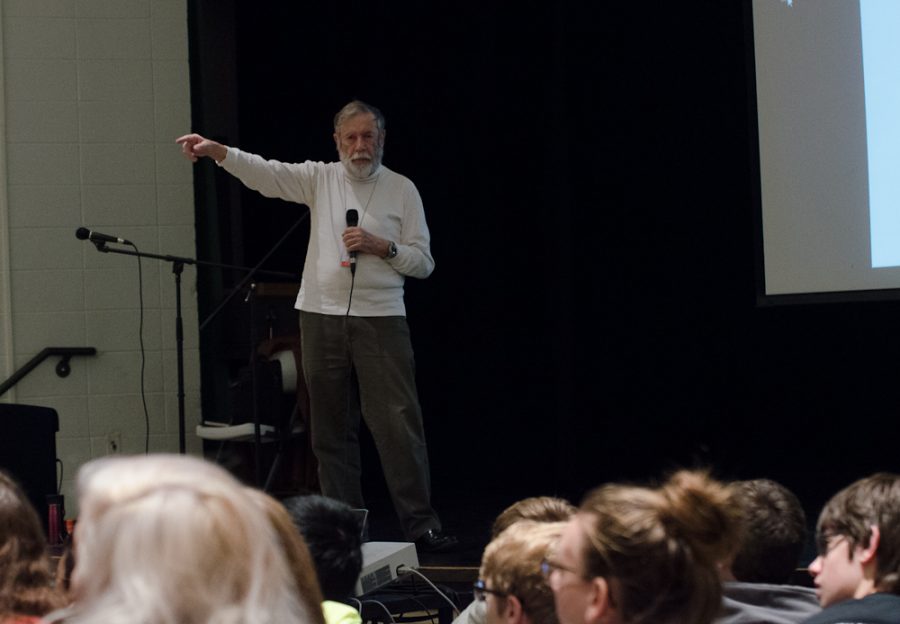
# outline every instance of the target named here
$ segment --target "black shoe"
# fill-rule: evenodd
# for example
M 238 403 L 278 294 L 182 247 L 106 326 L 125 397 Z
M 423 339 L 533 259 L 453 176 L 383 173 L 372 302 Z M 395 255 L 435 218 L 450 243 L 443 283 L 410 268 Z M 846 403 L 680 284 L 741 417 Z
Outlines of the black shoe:
M 458 539 L 454 536 L 437 529 L 430 529 L 415 540 L 415 545 L 418 552 L 431 553 L 447 552 L 457 549 L 459 545 Z

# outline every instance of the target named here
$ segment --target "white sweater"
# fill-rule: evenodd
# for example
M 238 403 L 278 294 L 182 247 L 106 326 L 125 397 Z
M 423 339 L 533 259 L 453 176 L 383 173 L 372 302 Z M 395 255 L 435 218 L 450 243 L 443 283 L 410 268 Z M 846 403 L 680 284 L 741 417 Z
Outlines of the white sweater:
M 396 242 L 398 255 L 390 260 L 368 254 L 359 254 L 350 312 L 354 316 L 405 316 L 403 289 L 405 276 L 424 278 L 430 275 L 435 265 L 430 250 L 430 237 L 419 192 L 409 179 L 382 166 L 367 179 L 352 179 L 340 162 L 327 163 L 307 161 L 302 163 L 282 163 L 229 147 L 225 158 L 219 164 L 248 187 L 264 195 L 304 204 L 310 207 L 311 231 L 301 285 L 294 307 L 304 311 L 333 315 L 345 315 L 350 294 L 351 276 L 349 268 L 340 264 L 348 255 L 340 237 L 346 226 L 346 213 L 350 208 L 358 211 L 359 227 L 379 237 Z

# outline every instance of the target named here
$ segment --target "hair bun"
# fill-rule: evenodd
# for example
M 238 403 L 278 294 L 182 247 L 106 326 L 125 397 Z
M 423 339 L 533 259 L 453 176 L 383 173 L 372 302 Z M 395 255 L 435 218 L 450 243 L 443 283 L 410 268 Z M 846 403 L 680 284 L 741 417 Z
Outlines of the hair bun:
M 700 562 L 714 564 L 728 557 L 737 549 L 740 538 L 740 510 L 731 488 L 712 479 L 706 471 L 694 471 L 682 470 L 675 473 L 660 489 L 664 502 L 659 511 L 661 521 L 674 537 L 683 539 Z

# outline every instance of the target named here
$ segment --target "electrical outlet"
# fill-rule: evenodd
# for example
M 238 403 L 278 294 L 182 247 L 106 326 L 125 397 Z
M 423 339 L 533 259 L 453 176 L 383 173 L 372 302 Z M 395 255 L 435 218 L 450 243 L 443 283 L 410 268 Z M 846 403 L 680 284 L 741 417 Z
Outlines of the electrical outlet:
M 109 455 L 120 454 L 122 447 L 122 436 L 120 432 L 111 432 L 106 435 L 106 454 Z

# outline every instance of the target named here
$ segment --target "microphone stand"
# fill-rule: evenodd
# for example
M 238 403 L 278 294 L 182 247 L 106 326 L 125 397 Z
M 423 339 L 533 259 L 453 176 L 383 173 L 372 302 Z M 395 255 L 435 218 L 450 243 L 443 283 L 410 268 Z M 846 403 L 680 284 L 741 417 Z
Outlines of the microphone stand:
M 105 241 L 93 241 L 98 251 L 105 253 L 114 253 L 143 258 L 157 259 L 172 263 L 172 271 L 175 277 L 176 297 L 176 340 L 177 374 L 178 420 L 179 434 L 179 451 L 182 455 L 186 452 L 185 443 L 185 427 L 183 342 L 184 341 L 181 296 L 181 276 L 185 264 L 242 270 L 247 271 L 247 267 L 236 266 L 198 260 L 191 258 L 142 252 L 138 251 L 136 247 L 133 251 L 128 249 L 108 248 Z M 293 273 L 267 272 L 267 273 L 283 277 L 294 277 Z M 258 270 L 259 264 L 251 270 L 250 276 Z

